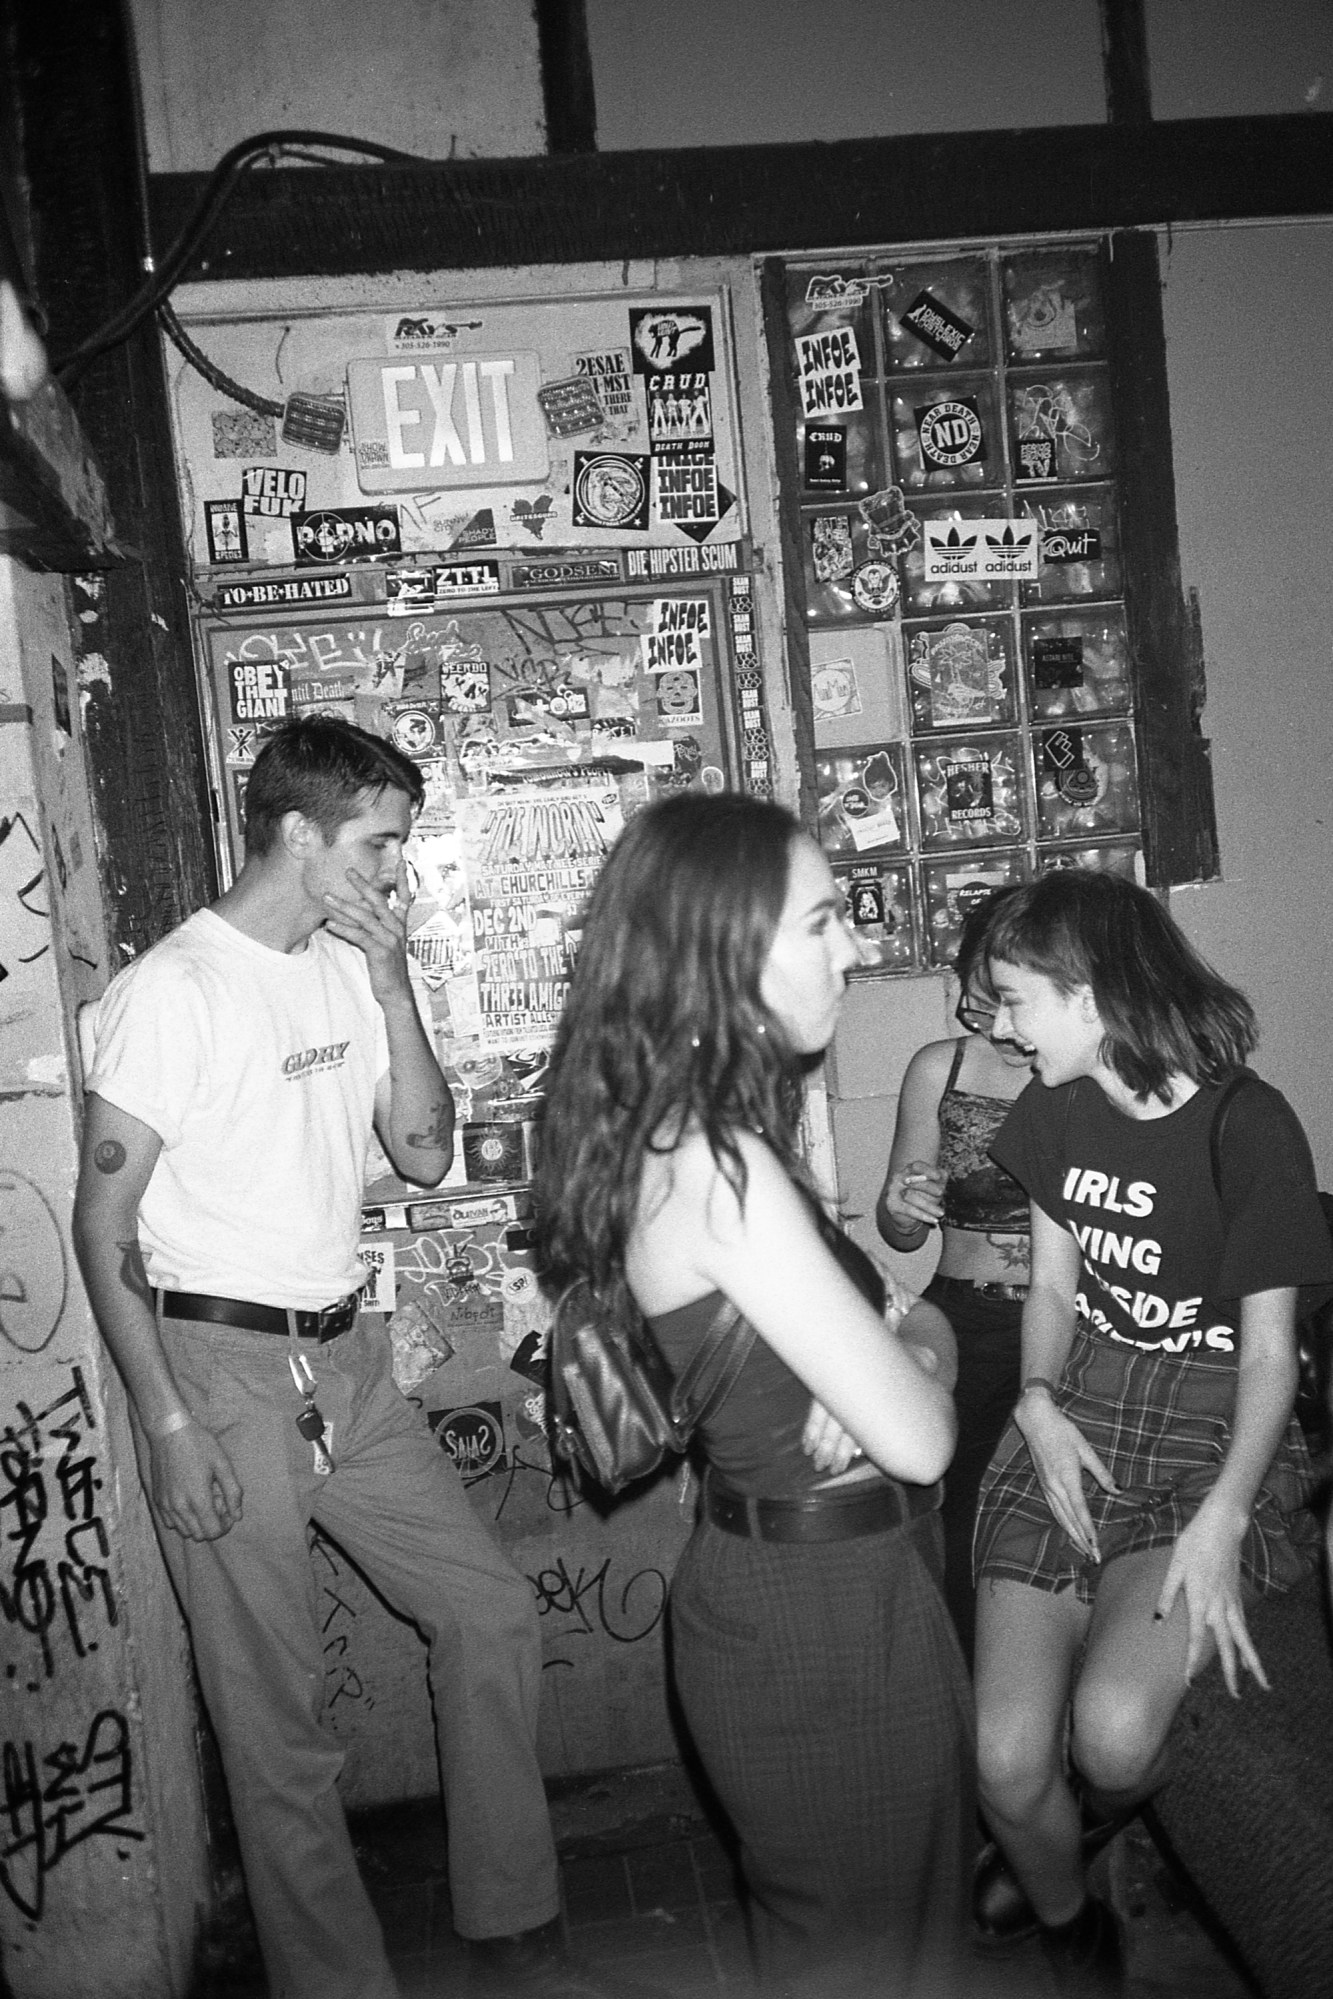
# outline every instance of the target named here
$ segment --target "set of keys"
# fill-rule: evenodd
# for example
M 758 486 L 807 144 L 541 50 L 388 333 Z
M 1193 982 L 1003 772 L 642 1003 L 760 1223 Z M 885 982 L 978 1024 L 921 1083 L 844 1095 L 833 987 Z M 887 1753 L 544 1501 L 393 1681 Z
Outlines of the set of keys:
M 315 1402 L 315 1379 L 305 1354 L 289 1353 L 289 1366 L 295 1386 L 302 1397 L 303 1405 L 295 1420 L 298 1433 L 313 1446 L 313 1467 L 316 1474 L 325 1475 L 332 1473 L 334 1466 L 328 1447 L 329 1436 L 327 1423 Z

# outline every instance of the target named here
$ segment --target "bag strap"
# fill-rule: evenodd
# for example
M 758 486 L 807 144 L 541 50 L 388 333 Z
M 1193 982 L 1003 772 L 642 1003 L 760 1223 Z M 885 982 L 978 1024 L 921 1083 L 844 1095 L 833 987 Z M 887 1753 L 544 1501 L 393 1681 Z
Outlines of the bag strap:
M 755 1338 L 755 1330 L 731 1301 L 723 1296 L 697 1349 L 675 1380 L 672 1392 L 673 1416 L 692 1427 L 715 1414 L 735 1385 Z M 711 1364 L 730 1345 L 718 1377 L 697 1406 L 691 1405 Z
M 1211 1177 L 1219 1205 L 1223 1205 L 1222 1188 L 1222 1143 L 1231 1103 L 1240 1088 L 1253 1079 L 1251 1071 L 1243 1067 L 1234 1072 L 1222 1087 L 1215 1104 L 1209 1135 L 1209 1149 Z

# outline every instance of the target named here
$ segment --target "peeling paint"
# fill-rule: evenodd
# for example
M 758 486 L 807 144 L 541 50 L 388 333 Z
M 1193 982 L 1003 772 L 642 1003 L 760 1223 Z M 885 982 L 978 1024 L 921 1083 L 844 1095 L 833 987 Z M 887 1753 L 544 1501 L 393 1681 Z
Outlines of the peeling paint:
M 111 672 L 109 663 L 104 656 L 96 652 L 91 652 L 79 659 L 77 667 L 77 677 L 80 688 L 85 689 L 96 683 L 104 684 L 109 690 L 111 686 Z
M 66 1068 L 63 1052 L 57 1051 L 44 1055 L 31 1057 L 26 1066 L 28 1079 L 35 1086 L 45 1088 L 53 1086 L 62 1090 L 66 1079 Z

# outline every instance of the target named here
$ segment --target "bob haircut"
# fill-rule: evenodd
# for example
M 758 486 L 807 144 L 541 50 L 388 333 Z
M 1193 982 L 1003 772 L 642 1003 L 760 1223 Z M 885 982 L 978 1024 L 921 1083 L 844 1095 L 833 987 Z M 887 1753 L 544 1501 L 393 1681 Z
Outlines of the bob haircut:
M 988 962 L 1005 961 L 1044 975 L 1065 995 L 1087 985 L 1106 1029 L 1101 1058 L 1134 1095 L 1170 1102 L 1170 1075 L 1181 1072 L 1200 1084 L 1213 1084 L 1244 1062 L 1257 1043 L 1255 1016 L 1247 999 L 1203 961 L 1153 895 L 1122 878 L 1095 870 L 1057 870 L 1017 889 L 996 913 L 987 938 Z
M 319 827 L 327 845 L 340 825 L 355 815 L 361 795 L 393 789 L 406 793 L 415 812 L 424 798 L 424 779 L 415 763 L 390 743 L 337 717 L 317 715 L 287 721 L 266 739 L 256 759 L 245 794 L 245 843 L 247 855 L 264 855 L 273 849 L 283 815 L 294 810 Z
M 703 1128 L 715 1158 L 743 1199 L 745 1174 L 734 1132 L 743 1127 L 760 1130 L 790 1170 L 804 1182 L 797 1146 L 801 1057 L 793 1053 L 761 996 L 761 980 L 786 899 L 792 843 L 804 833 L 793 817 L 777 806 L 738 794 L 688 792 L 652 805 L 630 820 L 601 872 L 586 913 L 573 981 L 553 1051 L 536 1185 L 543 1274 L 555 1288 L 583 1276 L 608 1301 L 624 1299 L 623 1257 L 635 1214 L 645 1151 L 671 1147 L 689 1122 Z
M 999 909 L 1015 889 L 1007 886 L 995 890 L 969 911 L 962 925 L 952 968 L 960 989 L 960 995 L 964 1000 L 970 988 L 978 988 L 993 997 L 987 957 L 988 939 Z

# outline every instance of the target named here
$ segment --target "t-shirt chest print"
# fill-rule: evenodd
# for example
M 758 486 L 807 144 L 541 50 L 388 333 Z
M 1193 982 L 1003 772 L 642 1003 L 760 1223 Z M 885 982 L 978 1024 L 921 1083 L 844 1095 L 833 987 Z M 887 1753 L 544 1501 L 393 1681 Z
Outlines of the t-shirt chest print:
M 1209 1295 L 1208 1278 L 1221 1264 L 1222 1242 L 1211 1186 L 1207 1184 L 1208 1162 L 1191 1148 L 1167 1154 L 1153 1177 L 1130 1177 L 1107 1159 L 1105 1165 L 1068 1164 L 1062 1182 L 1063 1221 L 1078 1242 L 1084 1261 L 1076 1307 L 1098 1333 L 1120 1344 L 1179 1353 L 1201 1348 L 1228 1354 L 1237 1351 L 1233 1320 L 1219 1316 L 1223 1301 Z M 1096 1157 L 1102 1148 L 1087 1148 Z

